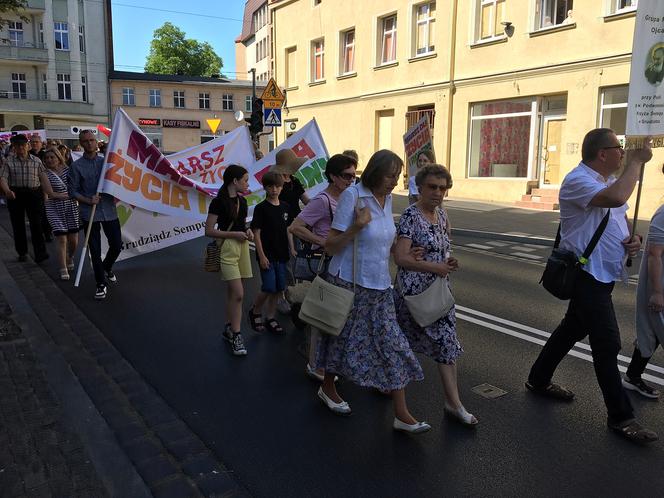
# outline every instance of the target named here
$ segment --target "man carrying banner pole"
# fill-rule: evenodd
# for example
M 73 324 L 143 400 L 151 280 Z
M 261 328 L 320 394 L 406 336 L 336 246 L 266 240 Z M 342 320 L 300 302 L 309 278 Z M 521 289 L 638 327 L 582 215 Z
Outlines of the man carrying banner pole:
M 114 202 L 114 198 L 110 195 L 98 192 L 104 165 L 104 158 L 97 154 L 97 141 L 94 133 L 89 130 L 82 130 L 79 135 L 79 141 L 84 151 L 83 156 L 72 164 L 69 177 L 70 181 L 69 187 L 71 196 L 79 200 L 82 219 L 87 226 L 85 242 L 76 275 L 75 286 L 79 285 L 87 248 L 89 247 L 96 282 L 95 299 L 101 300 L 107 296 L 107 280 L 116 284 L 117 278 L 111 269 L 121 251 L 122 244 L 120 224 Z M 108 241 L 108 250 L 103 262 L 101 258 L 101 232 L 102 228 Z

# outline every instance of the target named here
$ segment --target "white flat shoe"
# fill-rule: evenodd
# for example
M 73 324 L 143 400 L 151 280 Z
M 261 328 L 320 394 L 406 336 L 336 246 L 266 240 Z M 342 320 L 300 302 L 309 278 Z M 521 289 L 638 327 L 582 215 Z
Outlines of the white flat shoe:
M 311 378 L 320 382 L 323 382 L 324 378 L 324 376 L 320 374 L 313 368 L 307 362 L 306 369 L 306 374 Z M 335 374 L 334 381 L 335 382 L 336 382 L 340 379 Z
M 427 423 L 423 421 L 418 422 L 414 424 L 408 424 L 402 421 L 395 417 L 394 419 L 393 426 L 394 430 L 415 434 L 426 432 L 430 430 L 431 426 Z
M 340 403 L 336 403 L 326 395 L 323 391 L 321 386 L 318 391 L 318 396 L 329 409 L 336 414 L 343 415 L 351 415 L 351 409 L 349 405 L 345 400 Z
M 468 412 L 463 406 L 458 409 L 453 409 L 445 404 L 444 406 L 444 410 L 446 413 L 454 418 L 463 425 L 471 427 L 477 425 L 479 422 L 475 416 Z

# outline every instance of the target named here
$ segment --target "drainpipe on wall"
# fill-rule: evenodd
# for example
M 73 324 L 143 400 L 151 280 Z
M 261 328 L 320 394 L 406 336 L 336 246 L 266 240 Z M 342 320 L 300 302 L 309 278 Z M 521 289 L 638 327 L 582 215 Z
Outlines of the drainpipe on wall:
M 113 123 L 112 98 L 110 75 L 114 70 L 114 56 L 112 24 L 112 17 L 111 0 L 104 0 L 105 28 L 105 38 L 107 41 L 106 59 L 107 65 L 107 73 L 106 77 L 107 89 L 108 127 L 112 127 Z
M 445 157 L 445 165 L 451 172 L 451 164 L 452 132 L 452 122 L 454 107 L 454 96 L 456 91 L 455 82 L 455 72 L 457 20 L 458 14 L 458 0 L 453 0 L 452 9 L 452 20 L 451 39 L 450 48 L 451 46 L 449 73 L 450 75 L 450 82 L 447 115 L 447 145 Z

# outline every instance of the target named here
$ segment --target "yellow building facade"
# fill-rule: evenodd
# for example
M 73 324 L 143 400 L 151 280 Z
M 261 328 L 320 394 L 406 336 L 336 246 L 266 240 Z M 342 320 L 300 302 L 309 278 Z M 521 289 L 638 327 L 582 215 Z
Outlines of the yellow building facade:
M 624 135 L 636 0 L 465 0 L 356 2 L 351 0 L 276 0 L 270 3 L 276 81 L 287 91 L 283 128 L 277 131 L 277 143 L 315 116 L 331 153 L 356 148 L 363 166 L 374 151 L 385 147 L 403 154 L 403 135 L 409 126 L 427 113 L 431 120 L 437 161 L 448 166 L 454 178 L 453 197 L 521 204 L 525 207 L 554 207 L 558 188 L 565 175 L 579 163 L 582 138 L 592 127 L 607 126 Z M 650 217 L 664 195 L 664 179 L 660 170 L 664 152 L 657 150 L 645 173 L 641 215 Z

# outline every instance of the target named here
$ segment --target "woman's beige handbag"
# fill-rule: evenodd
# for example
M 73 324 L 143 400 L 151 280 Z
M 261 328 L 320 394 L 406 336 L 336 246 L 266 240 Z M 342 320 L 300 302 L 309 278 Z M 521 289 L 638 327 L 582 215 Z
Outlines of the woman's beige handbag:
M 408 309 L 415 322 L 421 327 L 427 327 L 448 313 L 455 304 L 447 279 L 438 276 L 435 280 L 426 290 L 419 294 L 403 296 Z
M 355 292 L 357 245 L 357 235 L 353 244 L 353 291 L 334 285 L 317 275 L 311 283 L 303 302 L 298 316 L 301 320 L 327 334 L 337 337 L 341 332 L 353 307 Z

